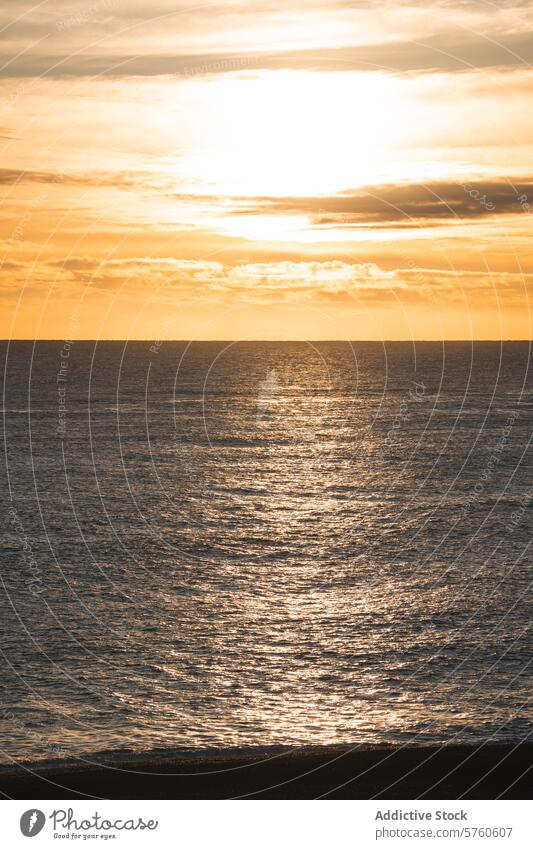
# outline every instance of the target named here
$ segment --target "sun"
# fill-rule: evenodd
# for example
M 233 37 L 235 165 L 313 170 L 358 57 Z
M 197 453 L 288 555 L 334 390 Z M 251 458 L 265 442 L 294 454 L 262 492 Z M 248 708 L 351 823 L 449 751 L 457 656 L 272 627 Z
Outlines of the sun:
M 195 156 L 181 161 L 181 166 L 190 178 L 202 179 L 210 191 L 230 196 L 301 196 L 328 193 L 384 180 L 393 167 L 395 150 L 404 143 L 407 130 L 409 106 L 396 79 L 380 73 L 270 71 L 255 74 L 241 73 L 203 83 L 209 87 L 208 111 L 203 110 L 204 124 Z

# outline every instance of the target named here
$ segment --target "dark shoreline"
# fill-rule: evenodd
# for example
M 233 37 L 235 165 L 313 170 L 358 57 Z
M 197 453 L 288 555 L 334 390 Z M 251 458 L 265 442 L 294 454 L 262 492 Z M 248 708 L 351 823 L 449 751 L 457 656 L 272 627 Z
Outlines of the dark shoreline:
M 258 798 L 305 799 L 321 797 L 341 799 L 423 799 L 493 798 L 530 799 L 533 786 L 533 743 L 446 746 L 358 747 L 335 746 L 289 749 L 280 747 L 179 752 L 114 753 L 94 755 L 83 760 L 27 763 L 16 767 L 0 767 L 0 791 L 4 798 L 25 799 L 105 798 L 114 799 L 187 799 Z

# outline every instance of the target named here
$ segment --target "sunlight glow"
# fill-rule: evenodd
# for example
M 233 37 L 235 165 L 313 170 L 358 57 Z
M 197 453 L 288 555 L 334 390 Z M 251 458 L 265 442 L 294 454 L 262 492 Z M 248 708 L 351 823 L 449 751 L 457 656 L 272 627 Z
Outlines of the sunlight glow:
M 386 174 L 395 149 L 404 143 L 409 132 L 409 106 L 396 79 L 379 74 L 350 73 L 285 72 L 254 74 L 240 74 L 210 82 L 211 110 L 200 141 L 200 150 L 182 164 L 183 173 L 191 177 L 200 175 L 210 189 L 228 195 L 255 196 L 308 195 L 336 191 L 373 182 Z

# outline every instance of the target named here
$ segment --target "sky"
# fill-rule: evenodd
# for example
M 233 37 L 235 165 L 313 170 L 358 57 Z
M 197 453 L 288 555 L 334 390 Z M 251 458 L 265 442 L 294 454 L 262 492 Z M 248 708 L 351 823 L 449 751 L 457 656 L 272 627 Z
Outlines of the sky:
M 11 0 L 0 7 L 0 338 L 182 339 L 531 339 L 530 293 L 533 289 L 533 13 L 533 1 L 476 2 L 469 0 L 350 0 L 262 0 L 224 0 L 194 5 L 181 0 Z

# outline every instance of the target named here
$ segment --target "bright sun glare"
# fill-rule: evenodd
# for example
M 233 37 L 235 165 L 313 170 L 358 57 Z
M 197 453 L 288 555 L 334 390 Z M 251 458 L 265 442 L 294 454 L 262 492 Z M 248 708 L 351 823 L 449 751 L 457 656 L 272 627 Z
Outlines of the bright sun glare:
M 387 177 L 395 149 L 406 140 L 408 105 L 402 101 L 396 79 L 379 74 L 347 74 L 286 71 L 282 73 L 242 74 L 203 83 L 210 86 L 210 112 L 201 136 L 199 153 L 185 160 L 186 176 L 202 179 L 210 191 L 228 195 L 261 196 L 315 195 L 370 183 Z

